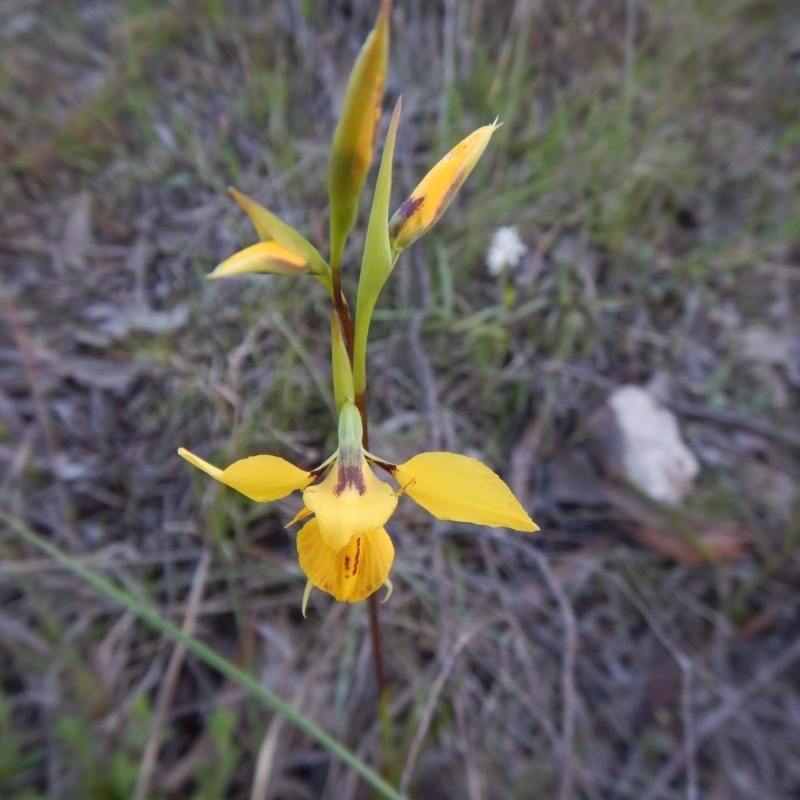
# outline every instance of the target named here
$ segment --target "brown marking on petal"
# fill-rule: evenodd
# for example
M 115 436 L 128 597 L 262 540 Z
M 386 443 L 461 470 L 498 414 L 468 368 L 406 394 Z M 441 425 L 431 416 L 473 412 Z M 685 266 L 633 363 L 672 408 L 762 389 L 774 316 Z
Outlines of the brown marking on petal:
M 397 465 L 396 465 L 373 456 L 369 456 L 369 460 L 371 463 L 387 472 L 393 476 L 397 469 Z
M 418 210 L 424 203 L 426 198 L 410 196 L 403 202 L 396 213 L 396 230 L 400 230 L 403 226 Z
M 361 547 L 361 538 L 359 535 L 356 539 L 356 551 L 353 566 L 353 570 L 352 574 L 354 578 L 358 573 L 360 567 Z
M 350 578 L 350 557 L 346 555 L 344 557 L 344 566 L 345 578 Z
M 465 180 L 461 178 L 462 172 L 460 169 L 453 178 L 448 188 L 440 200 L 437 213 L 434 218 L 434 222 L 438 220 L 444 212 L 444 211 L 450 203 L 455 194 L 459 191 Z
M 333 491 L 334 495 L 338 496 L 347 488 L 355 488 L 361 496 L 366 493 L 366 488 L 361 464 L 346 465 L 341 462 L 338 466 L 338 474 L 337 483 Z

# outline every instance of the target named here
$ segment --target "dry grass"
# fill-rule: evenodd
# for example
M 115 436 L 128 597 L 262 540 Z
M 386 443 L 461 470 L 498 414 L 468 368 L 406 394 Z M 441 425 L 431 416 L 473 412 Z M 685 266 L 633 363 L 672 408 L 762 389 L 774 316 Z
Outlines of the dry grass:
M 800 794 L 800 587 L 797 411 L 800 407 L 800 215 L 800 142 L 796 90 L 800 76 L 800 8 L 794 0 L 666 3 L 397 2 L 387 104 L 402 90 L 405 110 L 397 156 L 395 201 L 450 144 L 499 112 L 506 124 L 437 237 L 415 247 L 381 304 L 371 354 L 372 450 L 387 455 L 442 447 L 480 454 L 513 482 L 544 531 L 534 538 L 432 521 L 407 504 L 393 521 L 395 595 L 381 610 L 391 694 L 388 774 L 414 798 L 788 798 Z M 174 453 L 180 443 L 221 461 L 266 451 L 312 466 L 329 452 L 332 434 L 324 294 L 280 279 L 207 285 L 201 276 L 252 236 L 223 191 L 232 182 L 304 230 L 324 250 L 326 149 L 347 71 L 376 11 L 372 2 L 12 2 L 0 9 L 0 244 L 3 320 L 0 348 L 0 483 L 3 509 L 142 598 L 241 665 L 373 764 L 382 761 L 365 610 L 314 596 L 308 622 L 300 618 L 301 577 L 285 523 L 296 509 L 291 501 L 258 507 L 192 474 Z M 0 540 L 0 795 L 11 800 L 131 797 L 168 798 L 343 798 L 371 796 L 351 773 L 197 661 L 3 530 Z M 660 377 L 704 471 L 680 523 L 746 542 L 732 561 L 693 566 L 658 549 L 675 518 L 585 485 L 575 477 L 588 419 L 612 386 Z M 531 252 L 520 280 L 498 286 L 482 264 L 490 233 L 500 224 L 516 224 Z

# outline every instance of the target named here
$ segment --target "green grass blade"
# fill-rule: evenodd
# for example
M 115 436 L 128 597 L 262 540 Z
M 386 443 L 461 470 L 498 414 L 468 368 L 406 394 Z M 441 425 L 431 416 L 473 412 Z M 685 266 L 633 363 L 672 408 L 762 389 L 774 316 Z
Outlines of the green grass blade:
M 20 536 L 28 542 L 46 553 L 98 591 L 119 603 L 137 615 L 141 620 L 182 644 L 196 656 L 225 676 L 238 684 L 265 705 L 277 712 L 355 771 L 384 797 L 393 800 L 407 800 L 402 795 L 352 752 L 308 718 L 298 712 L 282 699 L 261 685 L 251 676 L 241 670 L 195 638 L 185 633 L 141 600 L 116 587 L 106 579 L 82 564 L 37 534 L 21 521 L 12 518 L 0 510 L 0 518 Z M 13 570 L 13 562 L 8 565 Z

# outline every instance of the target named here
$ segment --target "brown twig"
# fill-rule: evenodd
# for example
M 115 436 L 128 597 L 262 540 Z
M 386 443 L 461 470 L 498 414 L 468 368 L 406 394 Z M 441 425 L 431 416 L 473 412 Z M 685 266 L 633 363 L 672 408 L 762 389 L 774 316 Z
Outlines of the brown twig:
M 39 382 L 36 367 L 31 356 L 31 346 L 17 309 L 11 299 L 5 293 L 2 298 L 14 339 L 20 354 L 25 373 L 29 386 L 51 465 L 58 452 L 57 440 L 43 396 L 39 388 Z M 73 529 L 74 516 L 71 503 L 60 478 L 54 473 L 54 482 L 62 517 L 60 531 L 75 550 L 83 549 L 79 540 Z
M 560 800 L 570 800 L 573 795 L 573 751 L 575 724 L 575 711 L 577 703 L 577 693 L 575 685 L 575 667 L 577 655 L 578 642 L 576 618 L 571 603 L 558 579 L 555 575 L 546 557 L 536 549 L 531 551 L 549 588 L 556 599 L 564 622 L 564 642 L 562 662 L 562 757 L 559 796 Z
M 800 638 L 798 638 L 773 661 L 764 666 L 748 683 L 728 696 L 718 707 L 706 715 L 697 727 L 691 750 L 692 757 L 699 746 L 741 709 L 744 704 L 756 693 L 773 682 L 779 674 L 790 667 L 794 661 L 800 658 Z M 642 800 L 655 800 L 665 792 L 670 782 L 674 779 L 686 762 L 690 754 L 688 746 L 674 752 L 672 756 L 655 778 Z
M 420 720 L 413 738 L 409 746 L 401 779 L 399 785 L 399 791 L 403 794 L 407 793 L 420 750 L 425 739 L 428 734 L 434 711 L 445 684 L 459 656 L 463 650 L 476 634 L 484 627 L 484 623 L 461 633 L 448 653 L 432 685 L 420 716 Z
M 790 428 L 775 426 L 761 419 L 749 417 L 734 411 L 712 408 L 697 404 L 683 401 L 673 401 L 666 404 L 677 414 L 710 422 L 718 423 L 727 427 L 736 427 L 792 447 L 800 450 L 800 433 Z
M 143 800 L 147 797 L 158 754 L 161 732 L 176 691 L 179 674 L 185 660 L 187 649 L 183 643 L 176 643 L 161 688 L 154 713 L 151 728 L 142 759 L 136 786 L 132 800 Z M 188 600 L 186 613 L 182 627 L 183 634 L 191 635 L 196 627 L 201 602 L 206 583 L 210 561 L 210 555 L 207 550 L 202 553 L 193 577 Z

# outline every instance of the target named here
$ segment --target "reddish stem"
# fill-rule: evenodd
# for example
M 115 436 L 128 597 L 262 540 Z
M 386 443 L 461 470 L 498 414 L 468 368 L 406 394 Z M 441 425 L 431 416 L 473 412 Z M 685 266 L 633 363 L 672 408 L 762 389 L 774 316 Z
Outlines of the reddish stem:
M 348 306 L 341 289 L 341 272 L 340 265 L 332 265 L 332 278 L 333 300 L 335 309 L 339 318 L 343 333 L 347 352 L 352 367 L 354 356 L 354 324 Z

